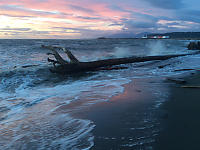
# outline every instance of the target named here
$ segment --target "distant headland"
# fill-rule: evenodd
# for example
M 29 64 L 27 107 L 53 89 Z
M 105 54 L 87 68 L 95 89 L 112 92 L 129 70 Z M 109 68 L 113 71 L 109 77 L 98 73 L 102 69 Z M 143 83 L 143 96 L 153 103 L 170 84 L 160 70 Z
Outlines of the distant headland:
M 157 33 L 144 35 L 143 39 L 144 38 L 160 38 L 175 39 L 200 39 L 200 32 L 172 32 L 170 33 L 165 33 L 163 34 Z
M 200 32 L 170 32 L 168 33 L 143 33 L 143 34 L 141 33 L 136 35 L 129 33 L 128 35 L 126 34 L 119 34 L 113 35 L 109 37 L 100 37 L 96 39 L 178 39 L 193 40 L 193 39 L 196 40 L 200 40 Z

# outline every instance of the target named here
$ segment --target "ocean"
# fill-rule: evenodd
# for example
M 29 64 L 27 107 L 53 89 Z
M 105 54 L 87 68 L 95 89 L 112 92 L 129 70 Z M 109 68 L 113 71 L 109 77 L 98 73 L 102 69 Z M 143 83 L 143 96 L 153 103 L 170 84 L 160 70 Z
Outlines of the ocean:
M 199 64 L 200 55 L 193 55 L 175 58 L 163 61 L 154 61 L 122 65 L 128 67 L 128 69 L 79 73 L 72 75 L 60 75 L 51 73 L 48 68 L 52 65 L 47 62 L 47 54 L 49 51 L 41 48 L 41 45 L 52 45 L 64 47 L 68 49 L 81 61 L 87 61 L 134 56 L 148 56 L 189 53 L 194 51 L 187 50 L 187 44 L 191 41 L 187 40 L 172 40 L 168 39 L 164 40 L 148 39 L 102 39 L 80 40 L 28 40 L 2 39 L 0 42 L 0 132 L 0 149 L 18 149 L 22 150 L 49 149 L 75 150 L 82 149 L 86 150 L 91 149 L 94 145 L 94 136 L 93 131 L 97 125 L 91 120 L 79 117 L 78 113 L 98 103 L 109 102 L 110 97 L 123 93 L 125 85 L 137 79 L 141 80 L 155 78 L 163 78 L 184 75 L 186 72 L 175 72 L 176 69 L 196 68 L 200 68 L 200 62 Z M 151 110 L 159 109 L 160 104 L 167 100 L 168 94 L 167 87 L 157 87 L 151 89 L 152 93 L 157 97 Z M 152 135 L 149 141 L 153 141 L 154 135 L 148 131 L 153 124 L 146 126 L 145 122 L 140 122 L 136 125 L 140 130 L 144 130 L 136 141 L 132 140 L 132 143 L 128 142 L 121 145 L 122 147 L 139 145 L 144 142 L 144 136 L 147 132 Z M 140 120 L 139 116 L 135 116 L 136 120 Z M 66 58 L 64 54 L 61 51 L 62 56 Z M 151 120 L 156 118 L 147 118 Z M 166 66 L 161 68 L 158 66 Z

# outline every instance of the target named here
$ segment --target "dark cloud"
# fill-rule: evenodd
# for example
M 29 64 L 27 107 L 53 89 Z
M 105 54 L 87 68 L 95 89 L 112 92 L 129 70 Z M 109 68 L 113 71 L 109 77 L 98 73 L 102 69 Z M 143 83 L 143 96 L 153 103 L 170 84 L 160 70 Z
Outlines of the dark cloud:
M 85 8 L 80 6 L 74 5 L 69 5 L 70 8 L 75 10 L 78 11 L 76 10 L 88 13 L 94 13 L 94 11 L 88 8 Z
M 175 16 L 177 19 L 184 21 L 189 21 L 197 23 L 200 23 L 200 16 L 199 18 L 200 14 L 200 10 L 184 10 L 177 12 Z
M 48 11 L 43 11 L 31 9 L 24 8 L 23 6 L 7 5 L 2 5 L 1 4 L 0 9 L 4 10 L 13 11 L 24 12 L 22 13 L 27 12 L 27 14 L 30 14 L 26 16 L 21 15 L 20 17 L 20 15 L 16 15 L 14 14 L 10 15 L 5 13 L 6 14 L 1 14 L 3 15 L 11 17 L 17 17 L 21 18 L 34 17 L 36 14 L 36 16 L 41 15 L 41 16 L 44 15 L 54 15 L 58 17 L 58 18 L 62 18 L 70 16 L 73 16 L 74 18 L 88 20 L 102 20 L 102 18 L 98 16 L 96 17 L 82 16 L 66 13 L 59 12 L 59 13 Z M 77 6 L 72 5 L 70 6 L 74 8 L 75 9 L 80 10 L 86 12 L 93 13 L 93 11 L 88 9 Z
M 183 4 L 182 0 L 143 0 L 149 3 L 153 6 L 160 8 L 167 9 L 179 9 L 184 7 L 184 2 Z
M 32 34 L 38 35 L 41 34 L 39 35 L 45 34 L 49 34 L 51 32 L 47 31 L 43 31 L 33 30 L 27 33 Z
M 52 29 L 60 29 L 62 34 L 64 32 L 67 30 L 71 30 L 75 31 L 71 33 L 80 33 L 80 38 L 92 38 L 97 37 L 95 38 L 99 37 L 104 36 L 108 37 L 106 36 L 113 34 L 113 32 L 105 31 L 101 30 L 87 29 L 86 27 L 84 28 L 75 28 L 59 27 L 55 27 Z
M 1 13 L 1 15 L 11 17 L 22 19 L 23 17 L 23 19 L 28 18 L 34 17 L 30 15 L 31 16 L 21 15 L 10 15 L 5 13 Z
M 127 10 L 117 5 L 112 5 L 114 4 L 106 6 L 110 9 L 115 10 L 113 11 L 118 11 L 125 12 L 132 13 L 132 11 Z
M 30 31 L 32 29 L 28 28 L 11 28 L 7 27 L 9 28 L 0 28 L 0 30 L 7 31 Z
M 75 18 L 83 19 L 88 20 L 98 20 L 102 18 L 97 17 L 93 17 L 81 16 L 76 16 Z
M 108 25 L 110 26 L 122 26 L 124 24 L 120 23 L 114 23 L 112 24 Z
M 4 35 L 9 36 L 7 37 L 12 36 L 14 36 L 16 38 L 29 38 L 34 36 L 38 37 L 39 35 L 40 37 L 42 36 L 46 37 L 45 36 L 49 35 L 50 32 L 48 31 L 40 31 L 32 30 L 25 32 L 18 30 L 6 30 L 4 31 L 0 31 L 4 33 Z
M 115 10 L 119 10 L 124 12 L 128 12 L 130 14 L 130 18 L 121 18 L 120 21 L 112 24 L 109 26 L 113 26 L 118 25 L 123 26 L 124 31 L 125 30 L 139 32 L 137 31 L 141 31 L 143 32 L 147 30 L 151 30 L 157 26 L 157 21 L 162 17 L 157 17 L 152 15 L 148 15 L 148 14 L 142 12 L 140 13 L 133 10 L 132 11 L 126 10 L 118 6 L 111 6 L 109 7 Z
M 168 22 L 170 23 L 166 23 L 165 26 L 172 26 L 177 25 L 181 25 L 180 22 Z
M 129 20 L 125 22 L 124 23 L 126 28 L 130 29 L 135 28 L 144 28 L 142 29 L 149 28 L 153 28 L 157 25 L 156 24 L 155 22 L 150 22 L 136 21 Z
M 25 12 L 38 15 L 52 15 L 57 14 L 57 12 L 45 11 L 33 9 L 29 9 L 24 7 L 25 6 L 17 5 L 0 5 L 0 8 L 1 10 L 12 11 Z
M 0 5 L 0 9 L 3 10 L 20 10 L 22 9 L 18 7 L 20 6 L 12 5 Z
M 81 28 L 75 28 L 61 27 L 54 27 L 51 29 L 60 29 L 64 31 L 67 30 L 73 30 L 79 32 L 90 32 L 95 30 Z
M 129 30 L 135 30 L 137 32 L 138 28 L 139 30 L 143 29 L 143 32 L 150 29 L 158 27 L 157 26 L 157 24 L 156 24 L 161 17 L 154 17 L 156 16 L 141 13 L 133 12 L 131 17 L 132 17 L 131 19 L 123 18 L 121 19 L 121 23 L 125 26 L 123 27 Z

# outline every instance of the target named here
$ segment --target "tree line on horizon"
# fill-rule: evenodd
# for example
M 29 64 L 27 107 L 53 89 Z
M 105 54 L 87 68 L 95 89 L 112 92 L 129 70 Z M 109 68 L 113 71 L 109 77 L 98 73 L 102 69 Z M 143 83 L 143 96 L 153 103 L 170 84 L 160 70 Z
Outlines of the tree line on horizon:
M 148 38 L 154 36 L 168 36 L 173 39 L 174 38 L 181 38 L 194 39 L 198 39 L 199 38 L 200 40 L 200 32 L 172 32 L 170 33 L 158 33 L 148 34 L 147 36 Z

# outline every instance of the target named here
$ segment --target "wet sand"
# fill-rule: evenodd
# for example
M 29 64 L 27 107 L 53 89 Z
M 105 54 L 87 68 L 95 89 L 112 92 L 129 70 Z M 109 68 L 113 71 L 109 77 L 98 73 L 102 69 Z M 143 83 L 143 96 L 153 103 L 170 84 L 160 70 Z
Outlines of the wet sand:
M 161 108 L 162 110 L 166 111 L 167 115 L 163 119 L 162 124 L 164 127 L 164 129 L 160 134 L 157 139 L 157 143 L 155 147 L 156 150 L 199 150 L 200 148 L 200 88 L 181 88 L 180 85 L 175 84 L 171 86 L 170 91 L 171 94 L 168 101 L 163 104 Z M 186 78 L 187 83 L 185 85 L 191 86 L 196 85 L 200 86 L 200 74 L 196 74 L 190 76 Z
M 91 107 L 89 111 L 85 117 L 88 119 L 93 121 L 96 126 L 93 132 L 95 137 L 94 141 L 94 145 L 92 149 L 97 150 L 114 150 L 123 149 L 127 150 L 138 149 L 151 149 L 155 141 L 154 139 L 158 134 L 160 126 L 159 121 L 159 115 L 158 110 L 155 105 L 158 103 L 154 101 L 158 99 L 152 93 L 151 88 L 159 86 L 164 87 L 160 83 L 160 79 L 158 82 L 153 79 L 134 79 L 130 84 L 125 85 L 125 89 L 123 93 L 117 95 L 112 97 L 109 101 L 102 103 L 97 104 Z
M 199 117 L 200 113 L 200 88 L 181 88 L 182 85 L 168 81 L 164 82 L 165 78 L 164 78 L 152 79 L 133 79 L 133 81 L 128 84 L 124 85 L 124 92 L 112 97 L 111 99 L 105 102 L 98 103 L 87 108 L 82 112 L 78 114 L 79 117 L 93 121 L 96 126 L 93 131 L 94 139 L 94 145 L 91 150 L 120 150 L 118 149 L 127 150 L 200 150 L 200 121 Z M 194 74 L 184 79 L 188 82 L 183 86 L 192 85 L 200 85 L 200 74 Z M 169 95 L 162 97 L 166 100 L 160 102 L 160 107 L 158 100 L 161 95 L 165 95 L 167 93 Z M 152 91 L 155 87 L 162 94 L 157 96 Z

